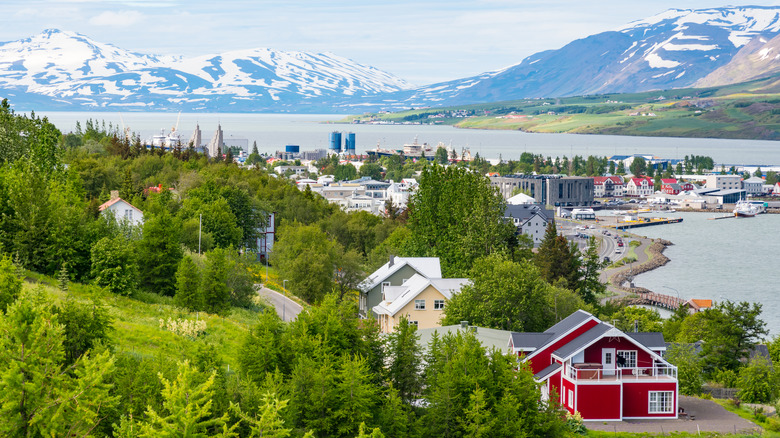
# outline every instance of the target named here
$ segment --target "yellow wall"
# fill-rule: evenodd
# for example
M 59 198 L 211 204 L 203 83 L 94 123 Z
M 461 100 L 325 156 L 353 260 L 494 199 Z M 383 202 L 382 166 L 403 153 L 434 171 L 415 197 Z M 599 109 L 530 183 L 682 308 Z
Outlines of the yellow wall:
M 395 327 L 399 322 L 401 317 L 404 316 L 410 321 L 418 321 L 418 328 L 422 329 L 427 328 L 440 327 L 440 321 L 444 314 L 444 310 L 434 310 L 434 300 L 445 300 L 445 310 L 447 305 L 446 298 L 434 287 L 430 285 L 393 316 L 381 315 L 380 322 L 380 328 L 383 332 L 388 333 L 394 331 Z M 415 310 L 415 300 L 424 299 L 426 306 L 425 310 Z

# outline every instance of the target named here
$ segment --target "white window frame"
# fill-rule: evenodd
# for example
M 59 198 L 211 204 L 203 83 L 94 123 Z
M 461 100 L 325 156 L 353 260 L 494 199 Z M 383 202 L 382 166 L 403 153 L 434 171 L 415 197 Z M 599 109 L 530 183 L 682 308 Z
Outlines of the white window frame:
M 618 350 L 615 355 L 623 357 L 626 361 L 626 365 L 621 368 L 637 368 L 637 350 Z M 631 363 L 633 359 L 633 364 Z
M 434 300 L 434 310 L 444 310 L 445 306 L 445 300 L 441 299 L 443 300 Z
M 674 413 L 674 391 L 648 391 L 648 414 L 669 414 Z
M 414 309 L 417 310 L 426 310 L 426 300 L 422 299 L 415 299 L 414 302 Z
M 574 400 L 573 402 L 574 397 L 574 393 L 572 389 L 569 389 L 568 392 L 568 406 L 572 409 L 574 409 Z

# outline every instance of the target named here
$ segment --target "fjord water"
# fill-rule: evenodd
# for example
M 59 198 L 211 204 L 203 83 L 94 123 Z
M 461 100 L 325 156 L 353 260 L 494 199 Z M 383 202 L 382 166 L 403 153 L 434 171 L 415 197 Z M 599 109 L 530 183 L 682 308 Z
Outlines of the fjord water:
M 116 127 L 128 127 L 145 139 L 165 128 L 166 134 L 179 121 L 178 129 L 184 143 L 188 141 L 196 125 L 200 126 L 204 143 L 213 136 L 219 123 L 222 127 L 226 139 L 237 138 L 248 139 L 250 147 L 255 140 L 261 152 L 272 153 L 290 144 L 300 146 L 302 151 L 328 147 L 329 133 L 334 130 L 355 132 L 359 154 L 379 145 L 383 148 L 398 149 L 417 138 L 419 143 L 451 145 L 459 154 L 463 148 L 469 148 L 472 153 L 488 158 L 518 159 L 524 151 L 554 157 L 581 155 L 609 156 L 614 155 L 649 154 L 665 158 L 682 158 L 686 155 L 698 155 L 711 156 L 717 164 L 738 165 L 780 165 L 780 142 L 748 140 L 708 139 L 524 133 L 519 131 L 459 129 L 450 126 L 432 125 L 362 125 L 330 124 L 326 122 L 344 119 L 343 115 L 242 114 L 226 113 L 183 113 L 179 116 L 174 113 L 124 112 L 38 112 L 37 116 L 47 116 L 63 133 L 74 131 L 78 120 L 83 126 L 87 119 L 103 121 Z
M 709 219 L 726 213 L 672 213 L 668 217 L 683 217 L 683 223 L 647 227 L 635 230 L 636 234 L 669 240 L 674 244 L 666 249 L 664 253 L 670 260 L 668 264 L 655 270 L 636 276 L 634 284 L 656 292 L 674 296 L 678 290 L 680 298 L 688 299 L 692 298 L 753 302 L 763 304 L 763 316 L 771 335 L 780 335 L 780 299 L 776 259 L 780 246 L 780 215 L 764 214 L 751 218 Z
M 210 139 L 220 123 L 227 138 L 247 138 L 250 145 L 256 140 L 261 153 L 282 150 L 286 144 L 299 144 L 302 150 L 328 147 L 329 132 L 334 130 L 356 132 L 359 153 L 374 148 L 379 141 L 382 147 L 397 148 L 418 138 L 418 142 L 452 144 L 456 150 L 467 147 L 473 152 L 489 158 L 517 159 L 524 151 L 551 156 L 594 155 L 603 156 L 640 153 L 672 158 L 688 155 L 709 155 L 718 163 L 735 164 L 780 164 L 780 143 L 768 141 L 642 137 L 556 134 L 537 134 L 508 131 L 467 130 L 435 125 L 346 125 L 325 123 L 344 118 L 340 115 L 235 114 L 180 114 L 179 127 L 183 141 L 187 142 L 197 122 L 201 127 L 204 142 Z M 780 334 L 780 298 L 777 293 L 777 277 L 772 261 L 780 249 L 780 215 L 762 215 L 747 219 L 707 220 L 714 214 L 702 213 L 680 213 L 674 215 L 685 219 L 683 223 L 638 229 L 639 234 L 667 239 L 676 244 L 665 251 L 671 262 L 663 267 L 636 277 L 636 284 L 660 293 L 675 294 L 669 287 L 677 289 L 681 297 L 758 302 L 764 305 L 763 316 L 773 334 Z M 63 132 L 73 131 L 78 120 L 83 125 L 87 119 L 102 121 L 121 127 L 122 123 L 145 139 L 163 128 L 168 131 L 175 125 L 178 115 L 174 113 L 62 112 L 44 112 L 37 115 L 46 116 Z

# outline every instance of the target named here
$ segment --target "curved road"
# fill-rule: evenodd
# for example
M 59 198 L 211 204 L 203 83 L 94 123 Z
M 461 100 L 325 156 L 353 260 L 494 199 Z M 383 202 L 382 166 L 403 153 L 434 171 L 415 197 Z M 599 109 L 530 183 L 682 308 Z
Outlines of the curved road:
M 300 312 L 303 310 L 301 305 L 287 297 L 275 291 L 259 285 L 258 290 L 258 294 L 267 302 L 274 307 L 278 315 L 283 321 L 288 322 L 295 320 Z

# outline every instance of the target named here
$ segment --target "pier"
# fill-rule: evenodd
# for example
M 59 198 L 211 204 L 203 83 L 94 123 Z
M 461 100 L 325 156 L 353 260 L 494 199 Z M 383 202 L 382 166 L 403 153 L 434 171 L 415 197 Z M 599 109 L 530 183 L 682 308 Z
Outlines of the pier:
M 682 305 L 688 305 L 688 302 L 680 298 L 663 294 L 652 292 L 646 292 L 642 293 L 638 293 L 639 297 L 629 300 L 628 304 L 633 305 L 648 305 L 663 308 L 671 311 L 675 311 Z
M 614 225 L 606 225 L 605 227 L 616 229 L 620 229 L 624 230 L 627 229 L 644 227 L 648 226 L 678 223 L 682 222 L 684 220 L 681 218 L 644 218 L 639 220 L 634 221 L 630 221 L 620 222 Z

